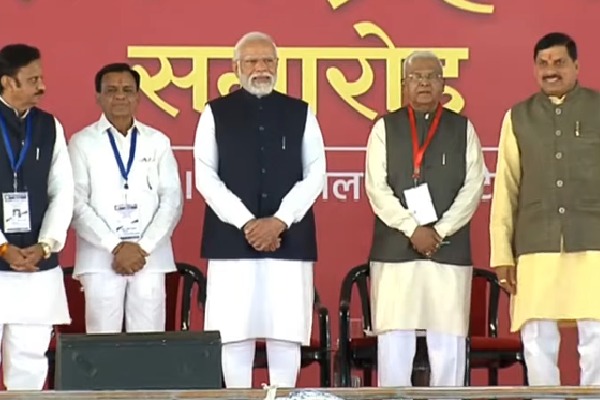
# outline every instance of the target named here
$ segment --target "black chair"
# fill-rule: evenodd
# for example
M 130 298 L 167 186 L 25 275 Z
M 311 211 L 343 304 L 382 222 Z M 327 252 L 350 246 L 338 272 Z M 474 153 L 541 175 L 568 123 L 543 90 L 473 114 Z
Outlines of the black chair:
M 318 325 L 319 335 L 318 339 L 311 339 L 310 345 L 301 347 L 301 368 L 305 368 L 315 362 L 319 364 L 320 372 L 320 383 L 321 387 L 331 387 L 331 333 L 329 317 L 329 313 L 326 307 L 321 304 L 319 296 L 315 288 L 314 293 L 314 298 L 313 309 L 318 319 Z M 259 369 L 267 369 L 266 343 L 263 341 L 257 341 L 254 368 Z M 198 306 L 204 309 L 206 300 L 206 281 L 204 276 L 197 278 L 196 282 L 199 286 L 197 302 Z
M 519 363 L 523 366 L 525 384 L 527 384 L 525 366 L 521 341 L 514 337 L 498 338 L 498 308 L 501 289 L 494 273 L 475 267 L 473 273 L 469 335 L 467 339 L 467 372 L 465 376 L 465 385 L 470 385 L 470 371 L 477 368 L 488 369 L 488 385 L 498 385 L 498 370 Z M 377 367 L 377 337 L 367 336 L 364 332 L 372 332 L 369 281 L 369 264 L 362 264 L 350 270 L 343 281 L 340 293 L 340 330 L 339 345 L 334 364 L 334 370 L 338 376 L 338 385 L 345 387 L 351 386 L 351 370 L 357 369 L 362 371 L 365 386 L 372 386 L 372 373 Z M 350 308 L 354 286 L 358 289 L 363 324 L 363 335 L 359 337 L 352 337 L 350 331 Z M 425 338 L 418 338 L 413 373 L 413 383 L 418 380 L 420 385 L 427 384 L 423 379 L 423 372 L 427 372 L 428 364 Z
M 475 369 L 486 369 L 488 373 L 488 385 L 497 387 L 499 369 L 508 368 L 518 363 L 522 367 L 524 385 L 528 385 L 527 372 L 524 356 L 522 343 L 519 337 L 498 337 L 498 311 L 500 299 L 500 294 L 504 292 L 501 287 L 494 272 L 474 267 L 471 302 L 470 334 L 467 340 L 467 364 L 466 385 L 470 385 L 470 370 Z

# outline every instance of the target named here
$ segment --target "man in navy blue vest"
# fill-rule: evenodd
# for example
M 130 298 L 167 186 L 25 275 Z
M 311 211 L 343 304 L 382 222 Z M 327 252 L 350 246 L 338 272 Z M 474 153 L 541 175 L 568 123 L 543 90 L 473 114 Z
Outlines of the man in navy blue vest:
M 2 344 L 2 362 L 4 383 L 8 390 L 42 390 L 49 366 L 45 354 L 49 345 L 53 324 L 70 324 L 62 271 L 59 266 L 57 253 L 64 247 L 73 209 L 73 187 L 72 174 L 63 127 L 55 117 L 36 107 L 45 91 L 39 49 L 23 44 L 7 45 L 0 50 L 0 133 L 2 137 L 0 148 L 0 191 L 2 195 L 0 245 L 0 336 Z
M 205 314 L 205 329 L 220 331 L 222 342 L 222 367 L 227 388 L 250 388 L 252 383 L 252 370 L 256 339 L 265 339 L 271 385 L 294 388 L 300 366 L 300 345 L 309 343 L 311 334 L 313 293 L 313 264 L 317 259 L 316 229 L 312 206 L 324 187 L 326 167 L 323 139 L 317 120 L 306 103 L 274 90 L 278 63 L 276 48 L 271 38 L 263 33 L 253 32 L 245 35 L 235 46 L 233 68 L 243 87 L 206 105 L 198 124 L 194 149 L 195 153 L 196 185 L 206 202 L 201 257 L 208 259 L 207 300 Z

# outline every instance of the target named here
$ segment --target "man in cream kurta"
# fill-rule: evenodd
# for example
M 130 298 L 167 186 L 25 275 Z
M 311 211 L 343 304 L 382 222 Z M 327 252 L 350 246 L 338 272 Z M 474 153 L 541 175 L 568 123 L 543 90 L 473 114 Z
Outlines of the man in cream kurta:
M 294 387 L 300 367 L 300 347 L 309 343 L 311 335 L 313 294 L 313 265 L 317 258 L 316 228 L 312 208 L 325 183 L 325 155 L 322 135 L 317 120 L 306 103 L 273 90 L 276 82 L 277 52 L 272 39 L 263 33 L 254 32 L 244 36 L 235 47 L 233 68 L 240 79 L 242 88 L 206 104 L 198 124 L 194 149 L 197 187 L 206 202 L 201 256 L 208 259 L 205 329 L 219 330 L 222 338 L 222 367 L 227 388 L 250 388 L 256 339 L 265 339 L 271 386 Z
M 426 330 L 430 361 L 432 386 L 456 386 L 464 384 L 465 362 L 465 338 L 468 333 L 472 268 L 470 251 L 469 222 L 479 204 L 483 190 L 485 168 L 480 142 L 470 121 L 448 110 L 442 110 L 440 102 L 443 89 L 442 66 L 436 56 L 428 52 L 416 52 L 405 61 L 405 91 L 410 105 L 377 121 L 368 140 L 366 163 L 366 191 L 377 218 L 371 256 L 371 280 L 373 327 L 378 337 L 378 374 L 380 386 L 410 386 L 417 330 Z M 405 190 L 412 187 L 413 163 L 411 153 L 411 129 L 408 123 L 414 112 L 415 132 L 422 147 L 433 125 L 440 124 L 424 154 L 421 177 L 428 185 L 437 216 L 434 224 L 420 224 L 413 207 L 407 206 Z
M 558 321 L 577 321 L 581 372 L 580 385 L 600 385 L 600 297 L 598 293 L 600 278 L 600 221 L 598 217 L 600 178 L 600 124 L 596 122 L 600 101 L 600 92 L 580 87 L 577 82 L 578 67 L 576 43 L 564 33 L 552 33 L 543 37 L 534 47 L 535 72 L 541 91 L 513 107 L 505 114 L 501 130 L 490 225 L 491 245 L 491 266 L 495 268 L 501 285 L 512 295 L 511 331 L 520 331 L 524 347 L 530 385 L 560 385 L 560 372 L 557 365 L 560 340 Z
M 182 192 L 177 165 L 168 136 L 134 118 L 139 99 L 140 76 L 126 64 L 117 63 L 105 66 L 96 75 L 95 82 L 98 102 L 104 112 L 99 120 L 72 136 L 69 145 L 75 184 L 75 207 L 73 225 L 77 234 L 77 241 L 74 277 L 82 282 L 86 304 L 86 332 L 91 333 L 121 333 L 124 323 L 126 332 L 164 331 L 166 316 L 165 274 L 176 270 L 171 241 L 171 236 L 182 214 Z

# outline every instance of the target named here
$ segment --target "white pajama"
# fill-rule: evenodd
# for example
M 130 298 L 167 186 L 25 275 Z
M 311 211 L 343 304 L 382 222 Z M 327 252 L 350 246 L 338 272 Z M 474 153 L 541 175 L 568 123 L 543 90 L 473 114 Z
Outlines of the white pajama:
M 558 366 L 558 358 L 560 342 L 560 334 L 557 321 L 553 320 L 530 320 L 521 327 L 521 335 L 524 346 L 525 358 L 527 366 L 529 384 L 533 386 L 560 386 L 560 372 Z M 586 320 L 578 320 L 577 324 L 579 335 L 578 351 L 580 356 L 580 365 L 581 371 L 580 386 L 600 386 L 600 321 Z
M 165 331 L 166 310 L 165 273 L 142 270 L 133 276 L 123 276 L 110 271 L 102 273 L 85 273 L 78 277 L 83 287 L 85 298 L 86 329 L 87 333 L 116 333 L 122 331 L 124 318 L 125 318 L 125 331 L 130 332 Z
M 279 387 L 293 388 L 295 386 L 301 363 L 301 347 L 299 343 L 268 339 L 266 341 L 266 350 L 270 384 Z M 252 385 L 252 370 L 255 354 L 256 344 L 256 340 L 250 339 L 238 342 L 227 343 L 222 346 L 222 367 L 227 388 L 250 388 Z
M 416 330 L 394 330 L 378 335 L 378 387 L 397 387 L 412 386 L 411 379 L 416 348 Z M 431 386 L 438 386 L 445 387 L 460 386 L 464 384 L 466 355 L 466 341 L 464 337 L 431 331 L 426 331 L 426 339 L 431 371 L 430 382 Z

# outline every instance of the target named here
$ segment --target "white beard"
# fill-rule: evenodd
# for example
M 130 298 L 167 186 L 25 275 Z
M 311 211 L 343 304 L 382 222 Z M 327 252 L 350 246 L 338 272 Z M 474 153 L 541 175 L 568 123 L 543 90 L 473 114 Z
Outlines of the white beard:
M 253 74 L 249 76 L 242 74 L 240 76 L 240 83 L 243 88 L 250 93 L 259 97 L 261 97 L 270 94 L 274 89 L 276 82 L 277 76 L 269 74 Z M 260 76 L 266 76 L 270 77 L 270 81 L 265 83 L 258 83 L 253 79 Z

